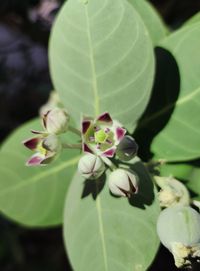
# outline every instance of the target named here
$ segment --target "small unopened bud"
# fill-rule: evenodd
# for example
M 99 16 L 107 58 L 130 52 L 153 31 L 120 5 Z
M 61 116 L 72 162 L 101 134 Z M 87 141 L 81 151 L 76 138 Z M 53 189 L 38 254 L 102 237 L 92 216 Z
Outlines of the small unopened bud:
M 109 177 L 109 188 L 113 195 L 117 196 L 130 197 L 138 192 L 138 178 L 135 174 L 134 172 L 127 170 L 121 169 L 117 169 L 111 173 Z
M 64 109 L 58 108 L 54 108 L 46 113 L 43 118 L 44 127 L 45 127 L 48 133 L 53 134 L 58 134 L 65 133 L 68 129 L 69 123 L 69 119 L 70 119 L 69 115 Z
M 124 137 L 119 144 L 118 144 L 116 153 L 120 160 L 128 161 L 130 160 L 137 155 L 138 147 L 138 146 L 135 140 L 130 136 L 124 136 Z
M 199 213 L 190 207 L 182 206 L 173 206 L 175 207 L 170 207 L 162 211 L 159 217 L 157 224 L 157 231 L 160 239 L 163 245 L 171 251 L 174 257 L 176 266 L 179 267 L 191 266 L 190 258 L 195 258 L 199 257 L 200 253 L 200 217 Z
M 45 138 L 44 139 L 42 143 L 42 147 L 48 151 L 57 153 L 61 150 L 62 146 L 60 141 L 59 138 L 55 135 L 51 134 L 49 135 Z
M 80 173 L 84 178 L 89 179 L 96 179 L 98 178 L 104 173 L 105 169 L 105 165 L 101 158 L 95 155 L 89 153 L 85 155 L 79 160 L 78 167 L 78 169 Z
M 189 193 L 186 187 L 179 181 L 172 177 L 161 177 L 155 176 L 155 179 L 157 184 L 161 189 L 159 193 L 158 192 L 158 196 L 160 203 L 161 207 L 169 207 L 175 205 L 184 205 L 189 206 L 190 202 L 190 198 Z

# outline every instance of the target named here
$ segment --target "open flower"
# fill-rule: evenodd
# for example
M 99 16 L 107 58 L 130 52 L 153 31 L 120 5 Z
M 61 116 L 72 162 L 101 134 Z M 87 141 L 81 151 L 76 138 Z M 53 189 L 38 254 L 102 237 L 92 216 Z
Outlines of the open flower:
M 48 136 L 41 135 L 41 136 L 29 139 L 23 142 L 24 145 L 29 149 L 36 152 L 27 162 L 26 165 L 29 166 L 33 166 L 44 165 L 48 164 L 53 160 L 54 160 L 59 153 L 61 149 L 61 142 L 60 142 L 58 137 L 57 136 L 52 134 L 53 135 L 46 135 Z
M 97 155 L 109 157 L 113 157 L 115 154 L 117 146 L 124 137 L 126 133 L 126 131 L 118 121 L 112 119 L 109 113 L 105 112 L 95 119 L 87 118 L 83 118 L 82 125 L 82 133 L 83 151 L 87 153 L 92 153 Z

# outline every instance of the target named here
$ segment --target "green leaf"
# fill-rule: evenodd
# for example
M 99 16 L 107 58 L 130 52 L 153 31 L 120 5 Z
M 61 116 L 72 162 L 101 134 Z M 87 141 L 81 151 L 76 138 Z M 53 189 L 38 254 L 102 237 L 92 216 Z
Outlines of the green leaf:
M 193 168 L 192 172 L 191 172 L 189 180 L 187 184 L 187 186 L 194 194 L 193 193 L 193 198 L 194 198 L 200 201 L 200 168 Z
M 0 211 L 9 218 L 19 223 L 29 226 L 51 226 L 60 224 L 62 221 L 63 208 L 65 195 L 72 177 L 76 168 L 79 154 L 75 150 L 64 151 L 58 160 L 47 166 L 41 167 L 26 167 L 25 162 L 33 153 L 24 147 L 21 142 L 26 139 L 31 137 L 30 129 L 41 129 L 38 119 L 24 125 L 15 131 L 3 145 L 0 152 Z M 70 133 L 65 139 L 71 138 Z
M 199 116 L 200 112 L 200 105 L 199 101 L 200 97 L 200 56 L 199 52 L 200 44 L 200 22 L 192 25 L 191 26 L 178 31 L 171 35 L 162 42 L 161 46 L 170 51 L 175 58 L 179 66 L 181 82 L 180 83 L 180 91 L 178 99 L 176 102 L 174 111 L 165 127 L 154 140 L 152 146 L 152 150 L 155 154 L 155 158 L 161 158 L 170 161 L 183 161 L 193 159 L 200 157 L 200 133 L 200 120 Z M 168 107 L 164 108 L 159 112 L 156 113 L 156 118 L 162 118 L 163 113 L 172 108 L 175 104 L 169 104 Z
M 190 24 L 199 23 L 200 21 L 200 12 L 197 13 L 184 23 L 183 27 L 186 27 L 192 25 Z
M 153 185 L 149 176 L 146 170 L 141 162 L 135 159 L 132 168 L 138 175 L 140 179 L 140 193 L 136 195 L 129 201 L 125 198 L 116 198 L 110 195 L 108 187 L 104 180 L 88 181 L 84 181 L 78 174 L 74 177 L 67 195 L 64 219 L 64 235 L 66 248 L 74 270 L 79 271 L 87 270 L 88 271 L 120 271 L 124 270 L 129 271 L 141 271 L 146 270 L 151 263 L 157 251 L 159 242 L 156 232 L 156 223 L 160 210 L 157 200 L 154 199 Z
M 193 169 L 194 168 L 190 165 L 186 164 L 165 164 L 160 167 L 160 175 L 164 177 L 172 176 L 177 178 L 180 179 L 184 180 L 188 180 L 189 177 Z
M 146 1 L 142 0 L 128 0 L 133 6 L 140 15 L 144 22 L 148 30 L 154 45 L 157 45 L 159 41 L 163 39 L 167 34 L 169 31 L 164 23 L 158 13 L 153 6 L 153 5 Z
M 109 111 L 113 117 L 119 120 L 128 128 L 132 130 L 148 103 L 153 81 L 154 71 L 154 59 L 152 43 L 145 27 L 140 17 L 131 5 L 127 1 L 119 0 L 88 0 L 86 4 L 79 0 L 69 0 L 64 5 L 55 23 L 50 40 L 50 61 L 51 73 L 55 87 L 58 91 L 63 103 L 75 119 L 77 125 L 79 125 L 81 113 L 94 117 L 105 111 Z

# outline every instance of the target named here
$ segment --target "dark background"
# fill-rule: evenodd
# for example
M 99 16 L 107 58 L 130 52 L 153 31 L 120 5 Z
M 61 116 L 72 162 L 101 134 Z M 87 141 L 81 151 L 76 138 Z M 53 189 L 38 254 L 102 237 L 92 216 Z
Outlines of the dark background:
M 47 48 L 49 34 L 55 15 L 63 1 L 57 0 L 58 7 L 50 10 L 49 14 L 43 17 L 39 15 L 34 19 L 29 15 L 37 6 L 38 10 L 42 4 L 40 0 L 1 0 L 0 3 L 0 139 L 1 141 L 14 129 L 19 125 L 27 120 L 37 116 L 40 106 L 46 102 L 52 87 L 48 69 Z M 67 260 L 63 245 L 61 228 L 38 230 L 26 229 L 11 222 L 0 216 L 0 271 L 62 271 L 71 270 Z M 152 0 L 152 2 L 170 28 L 175 29 L 179 27 L 186 20 L 200 10 L 200 0 Z M 170 254 L 162 246 L 152 266 L 148 271 L 173 271 L 178 270 L 174 267 L 172 255 Z

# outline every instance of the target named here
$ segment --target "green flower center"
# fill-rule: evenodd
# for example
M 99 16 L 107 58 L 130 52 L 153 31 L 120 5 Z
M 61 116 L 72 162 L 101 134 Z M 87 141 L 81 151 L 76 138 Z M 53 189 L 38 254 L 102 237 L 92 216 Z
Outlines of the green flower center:
M 37 150 L 40 154 L 41 154 L 45 156 L 47 154 L 47 150 L 43 147 L 42 142 L 39 144 L 38 143 Z
M 94 133 L 95 141 L 95 143 L 98 143 L 96 144 L 101 143 L 99 144 L 105 143 L 109 136 L 103 129 L 100 130 Z

